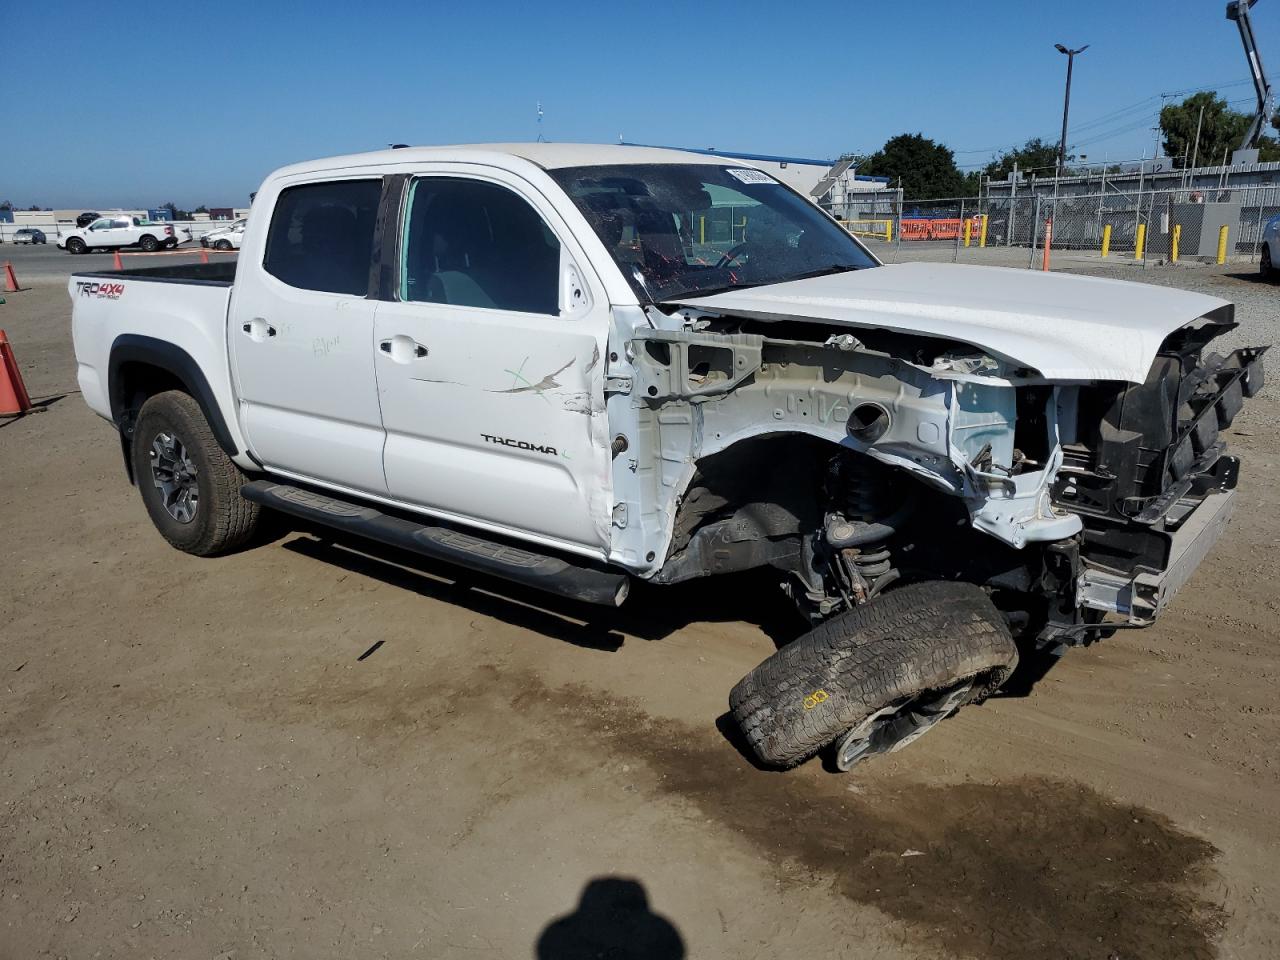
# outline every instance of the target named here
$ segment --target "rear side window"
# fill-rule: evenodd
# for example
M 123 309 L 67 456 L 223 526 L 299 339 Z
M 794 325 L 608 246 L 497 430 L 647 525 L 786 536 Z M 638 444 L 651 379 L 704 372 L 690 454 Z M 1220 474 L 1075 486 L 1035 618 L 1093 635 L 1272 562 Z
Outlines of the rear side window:
M 363 296 L 367 294 L 377 209 L 381 194 L 381 180 L 348 180 L 291 187 L 281 192 L 272 215 L 263 263 L 266 271 L 288 285 L 302 289 Z
M 400 297 L 404 300 L 552 315 L 559 314 L 559 285 L 560 243 L 534 208 L 519 195 L 499 185 L 468 179 L 417 179 L 412 187 L 404 238 Z

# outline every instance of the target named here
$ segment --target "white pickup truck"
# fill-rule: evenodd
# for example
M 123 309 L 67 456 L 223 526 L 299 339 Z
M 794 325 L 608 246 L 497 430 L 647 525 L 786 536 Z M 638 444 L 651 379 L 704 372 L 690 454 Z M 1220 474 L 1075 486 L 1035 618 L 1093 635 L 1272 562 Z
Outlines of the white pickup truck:
M 150 221 L 136 216 L 122 214 L 113 214 L 96 219 L 86 227 L 73 229 L 59 235 L 57 246 L 73 254 L 89 253 L 95 249 L 116 249 L 132 246 L 140 247 L 144 252 L 152 252 L 162 247 L 173 248 L 180 242 L 173 224 Z
M 127 469 L 160 533 L 177 548 L 204 556 L 246 544 L 263 507 L 581 601 L 620 605 L 634 578 L 659 584 L 770 569 L 811 627 L 742 679 L 729 697 L 732 712 L 761 762 L 787 767 L 829 747 L 839 769 L 908 744 L 943 718 L 999 687 L 1024 651 L 1056 651 L 1156 619 L 1226 527 L 1239 466 L 1218 435 L 1262 384 L 1261 347 L 1217 355 L 1209 344 L 1232 326 L 1233 305 L 1207 296 L 1133 283 L 983 267 L 912 263 L 885 265 L 815 206 L 765 173 L 737 161 L 649 148 L 540 144 L 398 149 L 287 166 L 261 185 L 238 262 L 78 274 L 70 280 L 79 384 L 88 406 L 117 427 Z

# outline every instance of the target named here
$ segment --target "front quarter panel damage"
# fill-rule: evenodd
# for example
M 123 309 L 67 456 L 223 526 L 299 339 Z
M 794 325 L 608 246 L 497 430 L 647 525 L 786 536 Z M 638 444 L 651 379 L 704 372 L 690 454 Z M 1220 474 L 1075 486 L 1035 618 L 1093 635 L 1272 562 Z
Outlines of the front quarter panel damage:
M 797 432 L 832 442 L 907 472 L 936 490 L 963 500 L 975 527 L 1013 546 L 1070 536 L 1080 529 L 1079 519 L 1051 507 L 1048 490 L 1061 455 L 1058 451 L 1041 469 L 1010 476 L 1014 455 L 1015 386 L 1009 381 L 925 368 L 848 342 L 823 345 L 743 333 L 723 334 L 690 330 L 638 329 L 626 344 L 625 370 L 630 393 L 610 398 L 611 433 L 627 437 L 627 454 L 614 459 L 615 491 L 613 559 L 649 576 L 660 569 L 669 548 L 678 507 L 700 460 L 749 438 Z

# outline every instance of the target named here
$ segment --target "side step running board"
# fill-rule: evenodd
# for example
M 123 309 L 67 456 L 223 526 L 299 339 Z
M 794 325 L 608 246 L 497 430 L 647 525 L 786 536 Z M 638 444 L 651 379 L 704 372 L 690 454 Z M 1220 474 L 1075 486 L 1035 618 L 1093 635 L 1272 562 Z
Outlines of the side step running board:
M 246 499 L 289 514 L 405 550 L 432 557 L 544 591 L 586 602 L 618 607 L 627 596 L 631 579 L 627 575 L 574 564 L 558 557 L 535 553 L 443 527 L 423 524 L 384 513 L 372 507 L 272 481 L 260 480 L 242 485 L 240 492 Z

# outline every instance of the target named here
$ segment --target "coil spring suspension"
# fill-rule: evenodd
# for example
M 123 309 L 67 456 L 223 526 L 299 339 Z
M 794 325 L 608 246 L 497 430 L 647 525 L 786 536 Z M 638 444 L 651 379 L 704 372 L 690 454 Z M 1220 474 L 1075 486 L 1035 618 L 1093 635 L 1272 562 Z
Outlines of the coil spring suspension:
M 900 576 L 887 543 L 908 509 L 900 491 L 896 491 L 889 472 L 878 463 L 862 458 L 856 463 L 847 455 L 832 459 L 828 480 L 828 494 L 832 509 L 825 515 L 824 538 L 830 553 L 832 573 L 846 603 L 851 607 L 871 600 Z

